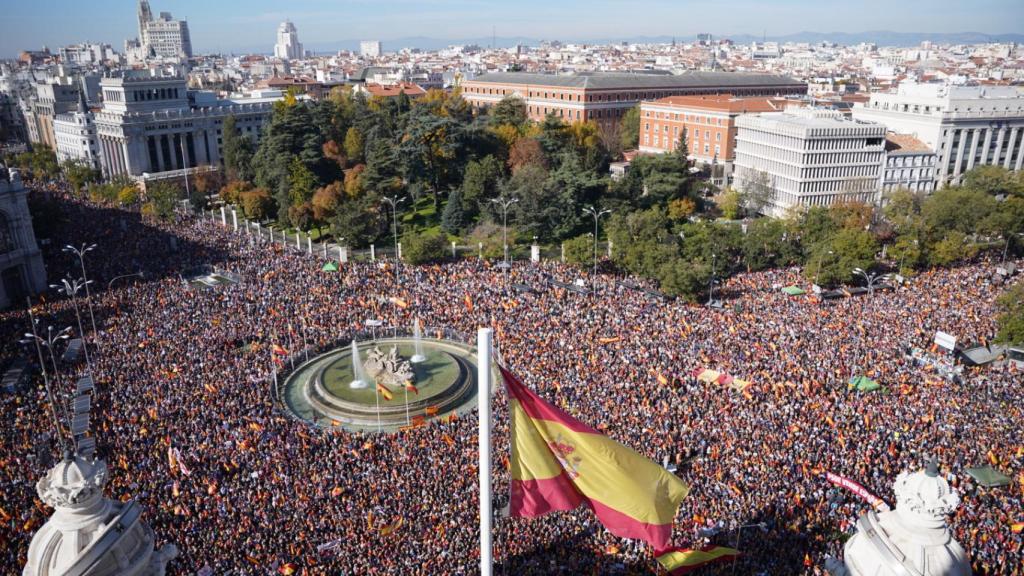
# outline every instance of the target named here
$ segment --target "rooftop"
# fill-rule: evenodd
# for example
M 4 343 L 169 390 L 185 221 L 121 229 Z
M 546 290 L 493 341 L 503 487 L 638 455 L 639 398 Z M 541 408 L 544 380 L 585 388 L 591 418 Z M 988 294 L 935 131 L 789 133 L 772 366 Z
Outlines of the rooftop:
M 889 132 L 886 136 L 885 148 L 887 152 L 932 152 L 932 149 L 926 144 L 914 136 L 909 134 L 901 134 Z
M 780 98 L 752 97 L 736 97 L 729 94 L 712 95 L 672 96 L 654 100 L 653 104 L 684 108 L 697 108 L 709 110 L 740 113 L 749 112 L 773 112 L 785 110 L 787 104 L 787 100 Z
M 773 86 L 805 86 L 804 82 L 786 76 L 754 73 L 708 72 L 688 72 L 677 75 L 612 72 L 584 72 L 568 75 L 561 75 L 515 72 L 492 72 L 480 76 L 468 82 L 483 82 L 488 83 L 534 85 L 570 88 L 595 89 L 656 89 L 686 87 L 716 87 Z

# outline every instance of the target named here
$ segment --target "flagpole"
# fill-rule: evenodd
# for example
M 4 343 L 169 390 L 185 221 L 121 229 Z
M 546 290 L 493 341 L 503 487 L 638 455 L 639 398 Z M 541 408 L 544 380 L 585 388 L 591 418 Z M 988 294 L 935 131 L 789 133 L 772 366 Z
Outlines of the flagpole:
M 489 328 L 479 328 L 477 344 L 478 356 L 477 360 L 478 376 L 479 448 L 480 517 L 480 576 L 491 576 L 493 568 L 491 527 L 492 521 L 491 440 L 491 416 L 490 395 L 492 384 L 492 376 L 491 359 L 493 330 Z
M 405 404 L 407 420 L 407 427 L 411 423 L 410 421 L 408 401 L 408 386 L 406 383 L 403 387 L 405 391 Z
M 380 392 L 379 385 L 375 376 L 374 380 L 375 390 L 376 407 L 378 423 L 378 432 L 382 432 L 381 415 L 380 416 L 379 401 Z

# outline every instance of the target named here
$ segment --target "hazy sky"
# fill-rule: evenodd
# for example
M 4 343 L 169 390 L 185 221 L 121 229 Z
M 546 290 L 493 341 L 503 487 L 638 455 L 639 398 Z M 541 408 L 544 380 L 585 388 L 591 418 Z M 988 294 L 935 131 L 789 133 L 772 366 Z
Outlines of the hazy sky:
M 685 38 L 697 33 L 779 35 L 803 31 L 844 32 L 883 30 L 902 32 L 972 32 L 995 33 L 1024 32 L 1024 3 L 1020 0 L 871 0 L 854 1 L 822 0 L 501 0 L 207 0 L 151 0 L 152 12 L 168 11 L 189 21 L 194 49 L 197 53 L 219 51 L 272 51 L 277 24 L 286 17 L 295 23 L 301 40 L 310 48 L 361 39 L 391 39 L 416 36 L 447 39 L 490 37 L 493 25 L 498 37 L 554 38 L 565 40 L 667 35 Z M 0 57 L 12 57 L 21 49 L 59 46 L 87 40 L 109 42 L 120 52 L 125 38 L 137 36 L 135 0 L 11 0 L 0 11 Z

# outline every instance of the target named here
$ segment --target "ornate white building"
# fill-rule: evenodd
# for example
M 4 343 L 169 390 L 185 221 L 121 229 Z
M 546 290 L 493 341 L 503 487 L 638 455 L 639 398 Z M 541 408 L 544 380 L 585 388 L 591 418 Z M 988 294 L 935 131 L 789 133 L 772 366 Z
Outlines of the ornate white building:
M 56 154 L 58 161 L 62 164 L 70 160 L 81 160 L 86 162 L 95 169 L 101 169 L 99 147 L 93 113 L 86 104 L 84 95 L 80 90 L 78 107 L 74 111 L 57 115 L 53 122 L 53 126 L 56 144 Z
M 946 523 L 946 517 L 956 509 L 959 503 L 959 496 L 939 474 L 936 463 L 932 461 L 925 470 L 913 473 L 903 472 L 897 477 L 894 487 L 897 502 L 895 510 L 868 511 L 859 518 L 857 524 L 858 531 L 845 543 L 843 563 L 830 558 L 825 567 L 835 576 L 969 576 L 971 572 L 970 562 L 963 548 L 954 540 Z
M 302 44 L 299 42 L 297 31 L 293 23 L 286 20 L 279 25 L 277 32 L 277 42 L 274 47 L 274 56 L 285 60 L 294 59 L 300 59 L 304 56 Z
M 180 76 L 158 76 L 125 72 L 119 76 L 102 78 L 101 83 L 104 104 L 95 121 L 104 173 L 109 177 L 121 174 L 137 176 L 220 164 L 223 140 L 222 123 L 230 114 L 236 117 L 238 131 L 256 141 L 264 124 L 269 121 L 273 99 L 218 100 L 213 93 L 188 91 L 185 79 Z
M 46 275 L 40 250 L 37 244 L 27 203 L 27 191 L 23 186 L 18 170 L 9 170 L 0 165 L 0 308 L 5 308 L 15 303 L 23 304 L 25 296 L 39 292 L 46 289 Z
M 868 104 L 856 104 L 852 111 L 854 118 L 882 123 L 893 131 L 912 135 L 924 142 L 938 155 L 937 180 L 939 184 L 958 183 L 963 174 L 978 165 L 999 165 L 1011 170 L 1020 170 L 1024 164 L 1024 90 L 1011 86 L 955 86 L 946 84 L 902 82 L 895 93 L 873 93 Z
M 69 453 L 37 483 L 37 493 L 44 502 L 56 510 L 34 536 L 29 548 L 28 559 L 23 571 L 23 576 L 163 576 L 168 562 L 178 555 L 175 545 L 166 545 L 154 552 L 155 537 L 151 529 L 141 519 L 141 507 L 133 501 L 121 502 L 105 498 L 103 492 L 108 473 L 105 461 L 91 456 Z
M 140 0 L 137 11 L 139 31 L 138 45 L 141 49 L 144 57 L 153 57 L 177 60 L 192 58 L 192 49 L 188 24 L 185 20 L 174 20 L 169 12 L 161 12 L 158 17 L 154 18 L 151 11 L 148 0 Z

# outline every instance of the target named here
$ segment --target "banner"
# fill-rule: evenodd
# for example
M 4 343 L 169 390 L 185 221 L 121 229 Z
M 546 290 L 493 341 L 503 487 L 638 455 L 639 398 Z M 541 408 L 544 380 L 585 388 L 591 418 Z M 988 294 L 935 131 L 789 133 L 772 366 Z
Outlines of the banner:
M 865 487 L 853 480 L 829 472 L 825 472 L 826 480 L 833 484 L 847 489 L 856 494 L 875 508 L 884 507 L 887 511 L 888 505 L 882 499 L 869 492 Z

